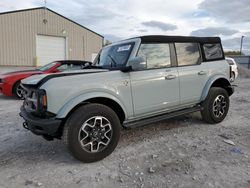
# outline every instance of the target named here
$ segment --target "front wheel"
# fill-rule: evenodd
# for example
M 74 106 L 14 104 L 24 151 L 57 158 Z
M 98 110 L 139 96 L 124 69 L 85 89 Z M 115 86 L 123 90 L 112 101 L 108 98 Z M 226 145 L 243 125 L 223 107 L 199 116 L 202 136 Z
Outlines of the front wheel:
M 203 109 L 201 112 L 201 113 L 203 120 L 207 122 L 212 124 L 221 122 L 222 121 L 223 121 L 227 114 L 229 109 L 229 103 L 230 103 L 228 94 L 226 90 L 222 88 L 216 87 L 212 87 L 209 91 L 208 95 L 203 104 Z
M 21 87 L 21 82 L 19 81 L 17 82 L 16 82 L 15 86 L 14 84 L 13 92 L 15 96 L 19 99 L 23 99 L 24 97 L 24 90 L 22 86 Z
M 99 104 L 86 104 L 75 111 L 69 118 L 66 122 L 64 129 L 63 135 L 63 139 L 66 145 L 76 159 L 86 163 L 98 161 L 104 158 L 113 152 L 117 145 L 119 140 L 120 134 L 120 130 L 121 126 L 120 121 L 115 112 L 107 106 Z

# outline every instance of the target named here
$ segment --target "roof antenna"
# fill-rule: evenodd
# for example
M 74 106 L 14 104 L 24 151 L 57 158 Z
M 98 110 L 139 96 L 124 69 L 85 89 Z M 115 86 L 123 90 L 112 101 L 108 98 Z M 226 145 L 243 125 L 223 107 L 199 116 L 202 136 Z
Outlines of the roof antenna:
M 44 0 L 44 17 L 43 22 L 45 25 L 48 21 L 46 18 L 46 12 L 47 6 L 46 8 L 47 4 L 47 0 Z

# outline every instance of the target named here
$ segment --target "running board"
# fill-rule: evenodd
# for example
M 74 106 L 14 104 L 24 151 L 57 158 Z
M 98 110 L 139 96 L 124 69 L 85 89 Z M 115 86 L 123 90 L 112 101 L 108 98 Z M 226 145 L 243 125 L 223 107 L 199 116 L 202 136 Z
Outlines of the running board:
M 155 116 L 148 118 L 146 118 L 138 120 L 126 122 L 123 123 L 123 126 L 127 128 L 133 128 L 142 126 L 156 122 L 162 121 L 167 119 L 179 116 L 190 113 L 196 112 L 202 110 L 202 107 L 199 105 L 191 108 L 188 108 L 181 110 L 176 111 L 167 113 L 162 115 Z

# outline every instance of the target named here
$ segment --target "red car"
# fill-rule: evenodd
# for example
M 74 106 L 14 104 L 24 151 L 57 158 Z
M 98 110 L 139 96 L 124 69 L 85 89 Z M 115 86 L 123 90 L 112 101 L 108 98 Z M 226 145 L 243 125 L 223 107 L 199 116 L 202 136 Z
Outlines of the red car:
M 33 75 L 40 74 L 55 73 L 65 71 L 75 70 L 79 70 L 87 64 L 91 64 L 91 62 L 74 60 L 64 60 L 62 61 L 55 61 L 37 69 L 31 70 L 18 71 L 1 74 L 0 75 L 0 93 L 1 93 L 7 96 L 13 96 L 13 95 L 20 99 L 24 98 L 23 97 L 22 92 L 23 94 L 23 90 L 20 84 L 22 79 L 26 78 Z

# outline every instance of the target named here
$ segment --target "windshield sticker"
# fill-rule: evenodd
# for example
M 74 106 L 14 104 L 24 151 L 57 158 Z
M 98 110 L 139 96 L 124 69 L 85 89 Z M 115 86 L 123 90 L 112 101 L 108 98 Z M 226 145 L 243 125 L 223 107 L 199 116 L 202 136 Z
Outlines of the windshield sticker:
M 126 46 L 122 46 L 118 48 L 117 52 L 127 51 L 130 50 L 131 46 L 132 45 L 124 45 Z

